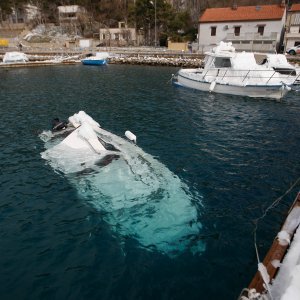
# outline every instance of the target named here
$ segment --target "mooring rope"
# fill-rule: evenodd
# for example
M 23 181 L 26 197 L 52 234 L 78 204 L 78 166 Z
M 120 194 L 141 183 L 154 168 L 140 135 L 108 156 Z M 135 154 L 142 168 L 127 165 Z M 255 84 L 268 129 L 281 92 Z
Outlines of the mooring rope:
M 277 206 L 284 197 L 290 193 L 292 189 L 300 183 L 300 176 L 290 187 L 285 193 L 276 199 L 267 207 L 262 215 L 262 216 L 255 220 L 255 225 L 253 233 L 254 233 L 254 240 L 256 252 L 258 263 L 260 262 L 259 258 L 258 249 L 257 251 L 256 234 L 257 230 L 259 221 L 261 221 L 267 214 L 270 210 Z

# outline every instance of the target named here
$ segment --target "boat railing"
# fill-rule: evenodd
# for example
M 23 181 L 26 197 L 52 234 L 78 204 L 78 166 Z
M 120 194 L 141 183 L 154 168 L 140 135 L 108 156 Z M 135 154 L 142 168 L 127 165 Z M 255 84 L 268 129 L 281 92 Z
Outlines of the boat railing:
M 274 71 L 274 72 L 270 78 L 268 79 L 267 83 L 269 83 L 269 82 L 273 77 L 276 73 L 276 71 Z
M 297 82 L 300 76 L 300 72 L 295 79 L 293 83 L 294 84 Z
M 222 78 L 223 81 L 224 78 L 227 73 L 228 69 L 227 69 L 224 74 Z
M 297 76 L 293 75 L 292 74 L 293 70 L 288 74 L 281 74 L 277 71 L 272 70 L 258 69 L 253 70 L 247 69 L 240 69 L 236 70 L 227 68 L 217 68 L 213 69 L 207 69 L 203 75 L 203 80 L 207 77 L 214 77 L 215 79 L 219 78 L 223 81 L 225 77 L 228 78 L 240 78 L 243 83 L 247 78 L 256 79 L 262 79 L 266 80 L 266 84 L 268 84 L 271 80 L 276 78 L 278 80 L 293 80 L 293 82 L 295 82 L 299 79 L 300 75 L 300 72 Z M 232 71 L 232 73 L 228 75 L 228 71 Z M 239 74 L 234 74 L 235 72 Z M 277 76 L 275 78 L 275 75 L 279 75 Z
M 250 70 L 249 70 L 243 79 L 242 82 L 244 82 L 244 81 L 247 77 L 250 72 Z

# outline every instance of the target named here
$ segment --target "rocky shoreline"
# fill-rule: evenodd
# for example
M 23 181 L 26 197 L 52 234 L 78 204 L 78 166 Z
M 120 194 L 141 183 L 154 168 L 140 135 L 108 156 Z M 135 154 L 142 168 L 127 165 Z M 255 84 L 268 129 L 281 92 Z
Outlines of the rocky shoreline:
M 119 64 L 142 65 L 146 65 L 157 66 L 155 65 L 163 66 L 182 67 L 191 68 L 195 68 L 200 66 L 202 62 L 202 59 L 197 58 L 175 57 L 158 57 L 152 56 L 146 55 L 148 56 L 123 57 L 119 57 L 117 56 L 109 59 L 109 63 L 115 64 Z
M 145 55 L 128 56 L 126 55 L 112 55 L 109 59 L 109 64 L 118 64 L 139 65 L 162 66 L 176 67 L 195 68 L 199 67 L 202 63 L 202 59 L 198 58 L 188 57 L 168 57 Z M 48 65 L 52 63 L 57 65 L 58 64 L 72 63 L 76 64 L 81 62 L 82 55 L 63 56 L 51 55 L 28 55 L 29 61 L 25 63 L 5 64 L 0 64 L 1 67 L 5 67 L 33 65 Z M 3 56 L 0 56 L 0 60 L 2 60 Z
M 197 68 L 203 65 L 203 56 L 187 55 L 186 54 L 160 55 L 156 53 L 154 54 L 146 53 L 148 54 L 126 54 L 110 53 L 109 64 L 117 64 L 138 65 L 161 66 L 175 67 L 186 68 Z M 62 64 L 77 64 L 81 63 L 81 59 L 85 57 L 87 54 L 79 53 L 72 53 L 68 54 L 27 54 L 29 61 L 25 63 L 4 64 L 0 62 L 0 67 L 37 66 L 49 65 L 53 64 L 57 65 Z M 288 61 L 293 64 L 299 64 L 299 57 L 288 57 Z M 4 56 L 0 54 L 0 60 L 1 62 Z

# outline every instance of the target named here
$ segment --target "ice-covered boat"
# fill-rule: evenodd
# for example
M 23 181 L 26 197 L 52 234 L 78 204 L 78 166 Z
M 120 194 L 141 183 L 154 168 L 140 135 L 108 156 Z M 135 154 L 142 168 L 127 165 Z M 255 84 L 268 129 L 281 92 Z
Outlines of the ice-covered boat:
M 14 52 L 6 52 L 3 58 L 3 63 L 18 63 L 27 62 L 29 60 L 26 54 L 21 52 L 17 52 L 18 51 Z
M 81 60 L 82 64 L 87 65 L 106 65 L 108 61 L 109 55 L 107 52 L 96 52 L 95 55 L 92 55 L 85 58 Z
M 220 44 L 211 51 L 206 53 L 203 68 L 191 69 L 180 69 L 174 79 L 174 83 L 178 85 L 199 90 L 219 93 L 255 97 L 262 97 L 279 99 L 285 96 L 298 78 L 291 74 L 281 74 L 272 67 L 266 64 L 262 65 L 257 64 L 254 53 L 236 52 L 231 43 L 220 42 Z
M 201 228 L 201 224 L 198 220 L 198 211 L 195 205 L 201 206 L 201 197 L 196 196 L 197 202 L 185 184 L 164 165 L 136 145 L 136 136 L 127 130 L 126 135 L 130 140 L 124 139 L 105 130 L 94 120 L 82 111 L 69 118 L 69 124 L 56 120 L 55 129 L 63 130 L 42 132 L 41 137 L 45 142 L 47 150 L 40 154 L 46 159 L 53 168 L 63 173 L 77 189 L 80 196 L 101 211 L 105 212 L 105 220 L 121 237 L 132 238 L 145 248 L 171 254 L 175 254 L 186 249 L 201 252 L 204 248 L 204 243 L 198 238 Z

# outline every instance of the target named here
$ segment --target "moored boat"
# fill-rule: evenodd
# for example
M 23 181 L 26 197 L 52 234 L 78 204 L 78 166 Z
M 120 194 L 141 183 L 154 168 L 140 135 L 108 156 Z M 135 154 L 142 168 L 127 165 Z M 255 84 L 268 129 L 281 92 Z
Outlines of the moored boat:
M 3 58 L 3 63 L 23 63 L 28 61 L 29 60 L 26 54 L 25 53 L 14 51 L 16 52 L 6 52 Z
M 81 62 L 85 65 L 106 65 L 108 61 L 109 54 L 106 52 L 96 52 L 96 54 L 94 55 L 89 56 L 81 60 Z
M 220 44 L 211 51 L 206 53 L 203 68 L 191 69 L 183 69 L 179 70 L 173 81 L 177 85 L 204 91 L 244 96 L 257 97 L 263 97 L 277 99 L 283 98 L 291 89 L 293 85 L 299 77 L 292 74 L 281 74 L 268 64 L 258 65 L 255 59 L 254 53 L 236 52 L 231 43 L 220 42 Z

